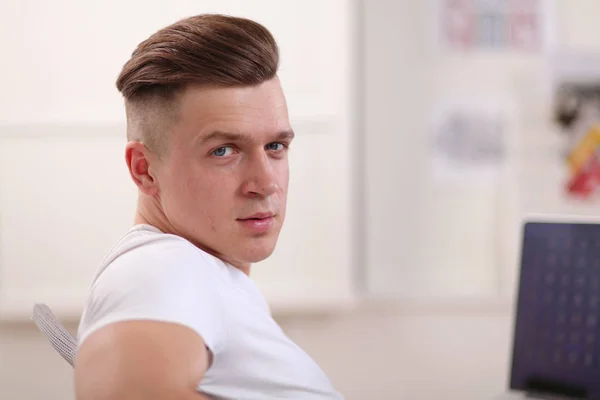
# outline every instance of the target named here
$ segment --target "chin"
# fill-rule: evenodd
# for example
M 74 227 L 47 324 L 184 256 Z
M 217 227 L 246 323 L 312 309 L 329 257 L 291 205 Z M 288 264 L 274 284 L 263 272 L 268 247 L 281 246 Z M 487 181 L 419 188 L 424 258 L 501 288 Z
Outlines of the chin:
M 270 251 L 257 252 L 253 252 L 245 257 L 249 263 L 254 264 L 254 263 L 258 263 L 265 260 L 270 257 L 273 253 L 274 249 Z
M 256 245 L 245 249 L 244 253 L 240 255 L 240 259 L 244 259 L 247 263 L 257 263 L 263 261 L 268 258 L 272 255 L 275 249 L 275 244 L 265 244 L 261 245 Z

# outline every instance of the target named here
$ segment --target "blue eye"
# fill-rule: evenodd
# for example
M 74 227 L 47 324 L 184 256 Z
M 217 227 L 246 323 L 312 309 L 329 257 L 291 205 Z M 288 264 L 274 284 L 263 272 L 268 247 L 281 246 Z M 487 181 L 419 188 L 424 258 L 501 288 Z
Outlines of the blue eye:
M 223 157 L 231 154 L 232 148 L 229 146 L 222 146 L 224 147 L 217 148 L 217 149 L 213 151 L 213 155 L 217 156 L 218 157 Z M 229 149 L 229 153 L 227 152 Z
M 284 149 L 285 147 L 285 145 L 281 143 L 275 142 L 267 145 L 268 150 L 276 151 L 280 151 Z

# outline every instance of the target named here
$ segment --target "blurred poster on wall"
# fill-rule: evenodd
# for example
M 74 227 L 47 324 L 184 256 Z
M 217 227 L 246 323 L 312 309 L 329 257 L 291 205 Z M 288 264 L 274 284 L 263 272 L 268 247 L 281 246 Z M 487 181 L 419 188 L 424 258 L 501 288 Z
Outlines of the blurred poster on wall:
M 473 104 L 448 104 L 440 106 L 434 114 L 432 122 L 431 153 L 431 167 L 435 178 L 454 181 L 471 181 L 476 180 L 493 181 L 501 172 L 507 158 L 508 146 L 507 132 L 509 125 L 505 114 L 502 110 L 492 106 L 473 102 Z
M 547 33 L 549 28 L 549 10 L 552 0 L 436 0 L 436 36 L 439 43 L 443 48 L 452 51 L 468 51 L 482 49 L 491 49 L 521 51 L 539 51 L 545 46 Z
M 573 52 L 558 52 L 549 58 L 550 66 L 552 73 L 553 107 L 553 119 L 566 139 L 562 156 L 567 157 L 572 150 L 586 137 L 591 126 L 596 125 L 600 119 L 600 52 Z
M 597 201 L 600 193 L 600 52 L 572 52 L 556 53 L 550 58 L 552 71 L 553 87 L 553 112 L 552 119 L 559 128 L 564 140 L 560 155 L 564 160 L 567 177 L 565 187 L 567 194 L 571 197 Z
M 568 179 L 566 187 L 568 193 L 574 197 L 589 198 L 593 196 L 597 199 L 598 190 L 600 186 L 600 125 L 597 123 L 590 127 L 587 133 L 579 142 L 568 155 L 567 159 L 568 175 Z

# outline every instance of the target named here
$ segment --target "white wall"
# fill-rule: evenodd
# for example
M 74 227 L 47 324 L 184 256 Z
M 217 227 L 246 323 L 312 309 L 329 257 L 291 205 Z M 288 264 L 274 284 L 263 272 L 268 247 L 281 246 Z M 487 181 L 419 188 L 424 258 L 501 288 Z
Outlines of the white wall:
M 277 38 L 281 51 L 280 77 L 288 98 L 291 119 L 297 135 L 292 155 L 288 218 L 274 256 L 254 268 L 253 276 L 276 310 L 343 306 L 353 298 L 352 211 L 348 199 L 352 190 L 350 165 L 353 52 L 350 2 L 345 0 L 317 1 L 199 1 L 183 0 L 163 2 L 129 1 L 83 2 L 74 0 L 48 1 L 11 1 L 0 14 L 0 43 L 5 55 L 0 66 L 4 96 L 0 97 L 0 315 L 7 318 L 28 316 L 33 302 L 47 302 L 63 316 L 77 318 L 93 273 L 105 253 L 132 222 L 136 194 L 122 159 L 125 142 L 123 102 L 115 87 L 116 76 L 138 43 L 158 29 L 181 18 L 203 12 L 221 12 L 253 18 L 267 26 Z
M 498 93 L 503 101 L 506 94 L 498 91 L 505 83 L 481 78 L 493 65 L 492 78 L 503 79 L 506 66 L 500 57 L 473 59 L 469 56 L 452 56 L 439 49 L 431 31 L 435 28 L 435 16 L 432 2 L 409 2 L 381 1 L 365 2 L 366 72 L 365 82 L 366 102 L 367 232 L 367 261 L 370 287 L 375 292 L 394 297 L 486 297 L 494 294 L 498 283 L 492 255 L 495 251 L 497 215 L 501 206 L 496 183 L 474 178 L 438 180 L 432 167 L 431 138 L 431 122 L 437 107 L 445 101 L 476 96 L 492 98 Z
M 519 259 L 520 225 L 523 216 L 533 212 L 560 213 L 594 213 L 593 205 L 579 205 L 564 198 L 562 184 L 565 170 L 559 158 L 561 139 L 551 121 L 551 55 L 558 51 L 600 50 L 596 21 L 600 10 L 596 1 L 543 0 L 549 11 L 550 34 L 543 53 L 525 53 L 502 51 L 484 51 L 453 53 L 438 45 L 433 35 L 436 13 L 435 2 L 388 1 L 365 1 L 365 69 L 366 215 L 368 282 L 372 292 L 400 299 L 459 299 L 512 301 Z M 509 155 L 495 176 L 472 171 L 460 176 L 437 170 L 432 162 L 431 125 L 438 108 L 448 102 L 456 102 L 472 108 L 497 108 L 506 113 Z
M 349 57 L 347 0 L 320 2 L 316 0 L 280 2 L 269 0 L 244 1 L 240 0 L 214 1 L 179 0 L 175 1 L 124 1 L 83 2 L 75 0 L 62 0 L 50 2 L 36 0 L 8 1 L 0 16 L 0 41 L 5 51 L 2 66 L 6 93 L 0 100 L 0 122 L 121 122 L 123 117 L 122 102 L 114 84 L 121 68 L 137 44 L 158 29 L 183 17 L 203 12 L 224 12 L 254 18 L 268 26 L 279 41 L 282 53 L 281 75 L 288 93 L 291 113 L 295 117 L 333 116 L 345 113 L 348 90 L 348 64 L 344 61 Z M 331 69 L 335 65 L 335 74 Z

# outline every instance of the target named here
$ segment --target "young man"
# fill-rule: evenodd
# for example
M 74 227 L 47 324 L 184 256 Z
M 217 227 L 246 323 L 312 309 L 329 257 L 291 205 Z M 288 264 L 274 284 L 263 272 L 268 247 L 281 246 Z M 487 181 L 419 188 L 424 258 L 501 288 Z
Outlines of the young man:
M 265 259 L 273 252 L 285 217 L 288 182 L 288 150 L 294 136 L 288 117 L 286 101 L 277 76 L 279 58 L 277 44 L 268 30 L 251 20 L 218 15 L 201 15 L 182 20 L 159 31 L 138 46 L 116 82 L 125 99 L 128 136 L 125 157 L 131 178 L 140 191 L 134 226 L 107 255 L 96 274 L 80 324 L 75 365 L 76 396 L 78 400 L 227 399 L 341 399 L 320 368 L 284 334 L 270 315 L 267 304 L 249 277 L 251 264 Z

